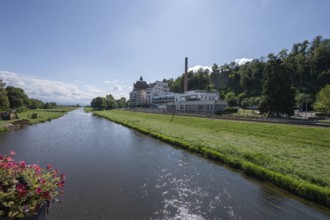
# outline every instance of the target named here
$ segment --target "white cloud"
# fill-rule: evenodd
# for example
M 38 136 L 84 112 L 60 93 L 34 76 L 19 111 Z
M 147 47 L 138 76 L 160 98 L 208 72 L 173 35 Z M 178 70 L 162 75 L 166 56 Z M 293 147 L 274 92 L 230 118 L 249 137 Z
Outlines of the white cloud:
M 39 99 L 46 102 L 54 101 L 57 102 L 69 102 L 87 104 L 94 98 L 98 96 L 106 96 L 107 92 L 94 86 L 80 87 L 72 83 L 67 83 L 59 81 L 55 81 L 40 79 L 32 76 L 9 72 L 4 71 L 0 71 L 0 79 L 3 79 L 7 86 L 13 86 L 17 87 L 22 88 L 29 97 Z
M 105 80 L 107 81 L 103 81 L 103 83 L 108 84 L 114 84 L 119 82 L 116 80 Z
M 83 87 L 87 88 L 87 91 L 94 93 L 100 93 L 98 94 L 104 93 L 104 91 L 94 86 L 90 85 L 86 85 Z
M 197 65 L 193 67 L 188 69 L 188 72 L 191 71 L 195 72 L 193 73 L 199 72 L 197 71 L 201 69 L 204 70 L 208 69 L 211 73 L 212 69 L 212 68 L 208 66 L 205 66 Z
M 112 89 L 112 90 L 117 91 L 122 91 L 122 87 L 119 85 L 114 85 Z
M 245 58 L 238 58 L 240 59 L 235 59 L 235 62 L 240 66 L 246 64 L 247 62 L 251 62 L 252 60 L 253 59 Z

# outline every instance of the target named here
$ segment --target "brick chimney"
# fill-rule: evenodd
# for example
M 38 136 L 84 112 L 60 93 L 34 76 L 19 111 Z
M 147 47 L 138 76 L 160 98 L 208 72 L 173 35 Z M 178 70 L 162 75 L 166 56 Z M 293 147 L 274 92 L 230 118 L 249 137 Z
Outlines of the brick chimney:
M 186 57 L 185 60 L 185 66 L 184 81 L 184 93 L 188 91 L 188 57 Z

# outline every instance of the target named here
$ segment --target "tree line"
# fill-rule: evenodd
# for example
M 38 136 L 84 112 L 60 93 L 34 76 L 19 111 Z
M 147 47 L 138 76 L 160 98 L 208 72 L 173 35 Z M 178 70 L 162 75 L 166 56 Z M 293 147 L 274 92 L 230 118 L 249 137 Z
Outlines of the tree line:
M 328 85 L 330 84 L 330 39 L 324 39 L 319 35 L 310 42 L 306 40 L 300 43 L 293 44 L 291 51 L 284 49 L 277 54 L 270 53 L 266 58 L 255 59 L 242 65 L 234 62 L 220 66 L 215 63 L 212 65 L 211 72 L 207 69 L 201 69 L 196 72 L 188 72 L 188 84 L 189 90 L 219 91 L 219 96 L 227 101 L 230 106 L 251 107 L 255 107 L 259 108 L 261 112 L 275 115 L 284 114 L 292 115 L 294 109 L 312 109 L 326 111 L 318 108 L 317 94 Z M 169 85 L 171 91 L 181 93 L 183 92 L 183 86 L 184 74 L 176 78 L 164 79 Z M 326 110 L 330 112 L 330 108 Z
M 109 110 L 119 108 L 123 108 L 128 106 L 128 102 L 125 97 L 123 97 L 119 99 L 116 100 L 111 94 L 109 94 L 105 96 L 107 97 L 98 97 L 94 98 L 91 102 L 91 107 L 95 109 L 102 110 L 106 109 Z
M 18 112 L 22 112 L 28 109 L 51 109 L 56 107 L 58 105 L 54 102 L 48 102 L 44 103 L 43 101 L 37 99 L 31 98 L 28 97 L 28 96 L 23 89 L 17 87 L 9 86 L 6 87 L 6 84 L 2 81 L 4 80 L 0 80 L 0 111 L 4 111 L 15 110 Z

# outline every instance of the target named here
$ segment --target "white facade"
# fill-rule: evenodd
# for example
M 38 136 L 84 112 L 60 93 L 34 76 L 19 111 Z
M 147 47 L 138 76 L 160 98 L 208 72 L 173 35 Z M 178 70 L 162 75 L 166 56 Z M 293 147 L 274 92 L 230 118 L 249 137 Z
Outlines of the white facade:
M 154 97 L 156 97 L 162 94 L 165 94 L 170 92 L 170 90 L 168 86 L 167 82 L 157 81 L 154 83 L 149 84 L 149 85 L 146 91 L 146 104 L 148 105 L 152 105 Z
M 204 91 L 198 90 L 194 90 L 196 91 L 189 91 L 183 94 L 180 94 L 176 95 L 175 102 L 188 101 L 204 101 L 208 100 L 210 101 L 214 101 L 219 99 L 218 92 L 210 93 Z
M 180 94 L 176 93 L 170 92 L 165 92 L 153 96 L 153 100 L 152 101 L 153 105 L 157 106 L 159 108 L 166 108 L 166 105 L 170 104 L 173 105 L 175 101 L 175 97 Z
M 216 91 L 212 93 L 204 92 L 206 91 L 197 90 L 195 91 L 189 91 L 183 94 L 179 93 L 174 93 L 170 92 L 166 93 L 163 93 L 153 96 L 153 105 L 157 106 L 157 108 L 164 109 L 168 111 L 175 111 L 184 113 L 213 114 L 222 110 L 227 106 L 227 102 L 219 99 L 218 92 Z
M 148 85 L 143 81 L 140 80 L 139 83 L 134 84 L 134 90 L 130 93 L 131 107 L 144 106 L 152 106 L 156 107 L 165 111 L 176 111 L 184 113 L 211 114 L 221 111 L 227 106 L 226 102 L 219 99 L 218 91 L 211 93 L 204 91 L 199 90 L 184 92 L 186 93 L 176 93 L 170 92 L 167 82 L 157 81 Z M 142 82 L 144 83 L 142 86 Z

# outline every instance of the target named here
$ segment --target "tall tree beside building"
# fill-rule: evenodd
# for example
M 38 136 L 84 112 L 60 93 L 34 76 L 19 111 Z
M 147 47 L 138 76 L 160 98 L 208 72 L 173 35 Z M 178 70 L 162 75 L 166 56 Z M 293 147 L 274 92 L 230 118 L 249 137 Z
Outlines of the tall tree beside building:
M 293 115 L 293 112 L 295 103 L 294 96 L 295 92 L 292 86 L 290 78 L 287 70 L 282 63 L 281 59 L 277 57 L 272 54 L 268 54 L 268 59 L 265 70 L 264 82 L 263 87 L 263 100 L 260 107 L 260 111 L 264 113 L 274 114 L 277 116 L 284 114 Z
M 116 99 L 116 104 L 117 108 L 122 108 L 127 107 L 127 101 L 125 97 L 123 97 L 121 98 L 117 100 Z

